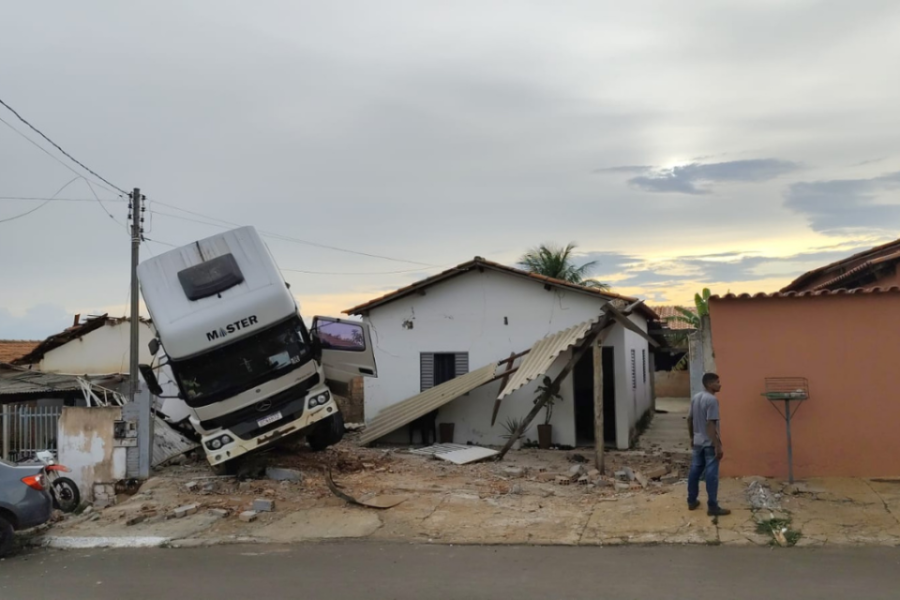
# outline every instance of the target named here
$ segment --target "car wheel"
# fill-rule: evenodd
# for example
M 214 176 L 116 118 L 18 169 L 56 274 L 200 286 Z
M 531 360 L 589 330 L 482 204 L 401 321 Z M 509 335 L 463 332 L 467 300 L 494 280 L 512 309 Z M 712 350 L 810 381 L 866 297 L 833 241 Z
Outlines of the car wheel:
M 0 557 L 6 556 L 12 549 L 14 538 L 14 531 L 12 525 L 4 516 L 0 515 Z
M 342 414 L 339 412 L 321 421 L 316 425 L 311 433 L 307 435 L 307 440 L 310 447 L 313 451 L 321 451 L 328 447 L 336 444 L 342 440 L 345 431 Z

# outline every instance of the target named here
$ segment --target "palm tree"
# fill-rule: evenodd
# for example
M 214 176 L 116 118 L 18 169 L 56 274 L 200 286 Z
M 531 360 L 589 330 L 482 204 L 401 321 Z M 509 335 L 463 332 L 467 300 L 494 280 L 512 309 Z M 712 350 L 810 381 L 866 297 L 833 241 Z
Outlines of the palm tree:
M 543 244 L 526 252 L 519 261 L 519 265 L 529 272 L 587 287 L 603 290 L 609 290 L 609 285 L 587 277 L 596 264 L 596 260 L 575 267 L 573 256 L 578 244 L 570 243 L 563 247 L 552 244 Z

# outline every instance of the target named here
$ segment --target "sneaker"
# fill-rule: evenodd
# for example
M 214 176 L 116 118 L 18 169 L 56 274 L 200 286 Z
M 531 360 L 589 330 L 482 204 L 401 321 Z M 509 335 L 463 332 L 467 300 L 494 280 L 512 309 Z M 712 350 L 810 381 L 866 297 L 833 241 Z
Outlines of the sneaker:
M 718 517 L 719 516 L 726 516 L 731 514 L 731 510 L 720 507 L 710 508 L 708 511 L 708 516 Z
M 695 501 L 693 502 L 689 502 L 688 504 L 688 508 L 691 512 L 695 510 L 699 507 L 701 503 L 699 501 Z

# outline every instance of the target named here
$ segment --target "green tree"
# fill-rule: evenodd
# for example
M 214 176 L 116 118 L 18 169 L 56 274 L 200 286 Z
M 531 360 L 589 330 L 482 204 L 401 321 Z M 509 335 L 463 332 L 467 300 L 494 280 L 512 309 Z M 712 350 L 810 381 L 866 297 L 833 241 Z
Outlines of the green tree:
M 564 247 L 552 244 L 543 244 L 526 252 L 519 261 L 519 266 L 529 272 L 600 290 L 609 290 L 609 285 L 589 278 L 590 273 L 596 265 L 596 261 L 587 262 L 577 267 L 573 260 L 574 251 L 577 247 L 576 243 L 569 243 Z
M 666 318 L 667 322 L 679 322 L 688 324 L 693 330 L 700 330 L 702 316 L 709 316 L 709 300 L 711 296 L 711 292 L 708 288 L 704 288 L 701 293 L 697 293 L 694 298 L 695 312 L 680 306 L 674 308 L 682 314 L 673 316 Z M 675 336 L 671 342 L 677 346 L 688 346 L 688 334 L 684 331 L 680 331 Z M 674 366 L 675 370 L 683 370 L 687 368 L 688 364 L 688 353 Z

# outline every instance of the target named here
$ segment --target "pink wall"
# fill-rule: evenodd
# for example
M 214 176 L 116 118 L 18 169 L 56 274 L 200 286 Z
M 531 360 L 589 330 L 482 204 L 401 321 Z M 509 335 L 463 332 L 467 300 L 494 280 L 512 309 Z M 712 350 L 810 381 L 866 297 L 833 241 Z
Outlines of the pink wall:
M 785 422 L 762 395 L 766 377 L 808 377 L 811 398 L 801 406 L 792 423 L 795 477 L 832 476 L 900 476 L 900 395 L 897 384 L 900 367 L 900 292 L 859 294 L 785 298 L 713 299 L 710 307 L 716 364 L 724 386 L 720 395 L 721 426 L 725 456 L 721 469 L 724 476 L 757 475 L 787 477 Z

